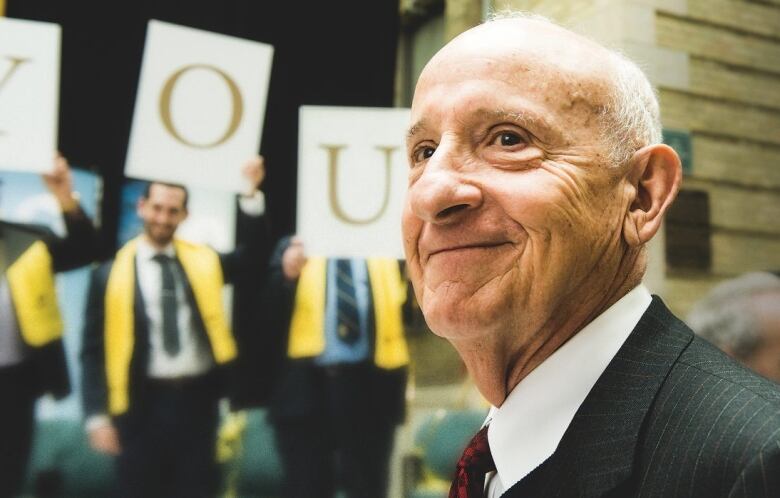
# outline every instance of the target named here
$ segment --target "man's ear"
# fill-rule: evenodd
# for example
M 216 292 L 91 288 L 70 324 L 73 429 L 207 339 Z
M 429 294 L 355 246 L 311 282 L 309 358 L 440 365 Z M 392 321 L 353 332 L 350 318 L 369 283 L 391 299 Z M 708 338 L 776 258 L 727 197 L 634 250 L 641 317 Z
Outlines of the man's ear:
M 631 158 L 627 175 L 628 179 L 634 187 L 634 197 L 630 205 L 624 221 L 624 237 L 630 246 L 638 246 L 647 243 L 656 233 L 660 228 L 664 215 L 675 198 L 681 183 L 682 175 L 680 158 L 672 148 L 664 144 L 654 144 L 638 150 Z

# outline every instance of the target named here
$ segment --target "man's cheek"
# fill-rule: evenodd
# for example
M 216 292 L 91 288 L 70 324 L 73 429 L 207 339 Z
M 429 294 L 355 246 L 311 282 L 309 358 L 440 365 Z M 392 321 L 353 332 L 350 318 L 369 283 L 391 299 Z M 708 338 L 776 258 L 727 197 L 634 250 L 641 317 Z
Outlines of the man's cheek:
M 409 278 L 412 283 L 416 293 L 417 293 L 419 297 L 423 290 L 425 285 L 423 273 L 423 269 L 420 267 L 418 259 L 414 261 L 407 261 L 408 267 Z

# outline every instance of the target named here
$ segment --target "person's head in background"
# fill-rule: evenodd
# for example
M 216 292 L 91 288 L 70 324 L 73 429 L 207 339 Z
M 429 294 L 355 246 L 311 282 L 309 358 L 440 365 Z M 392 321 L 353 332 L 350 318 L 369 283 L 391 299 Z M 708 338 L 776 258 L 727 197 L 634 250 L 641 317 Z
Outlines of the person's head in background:
M 721 283 L 695 304 L 687 319 L 687 323 L 696 333 L 705 338 L 736 359 L 761 375 L 780 383 L 780 277 L 768 272 L 753 272 Z
M 146 187 L 137 205 L 137 214 L 143 220 L 145 238 L 157 248 L 163 248 L 171 242 L 179 225 L 187 218 L 188 213 L 187 209 L 188 193 L 187 189 L 182 185 L 157 182 L 151 182 Z

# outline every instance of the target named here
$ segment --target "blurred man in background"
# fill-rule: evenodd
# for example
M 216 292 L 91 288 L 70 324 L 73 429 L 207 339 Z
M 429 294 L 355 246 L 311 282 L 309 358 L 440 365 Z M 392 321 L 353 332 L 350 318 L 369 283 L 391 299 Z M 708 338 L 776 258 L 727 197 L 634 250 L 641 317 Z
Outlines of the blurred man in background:
M 721 283 L 695 304 L 688 317 L 687 323 L 696 333 L 708 340 L 730 355 L 761 375 L 780 384 L 780 277 L 770 272 L 753 272 Z
M 250 185 L 248 193 L 240 199 L 240 216 L 253 218 L 245 245 L 228 254 L 220 254 L 209 247 L 175 238 L 176 231 L 187 216 L 188 191 L 181 185 L 151 182 L 136 207 L 143 224 L 143 233 L 120 249 L 113 260 L 98 267 L 93 274 L 86 313 L 82 356 L 84 410 L 91 445 L 98 451 L 117 456 L 118 495 L 137 498 L 169 497 L 204 498 L 215 496 L 218 484 L 215 451 L 219 399 L 226 394 L 232 365 L 238 353 L 222 302 L 222 285 L 244 272 L 260 274 L 260 268 L 266 264 L 264 245 L 269 243 L 263 194 L 258 190 L 266 174 L 262 158 L 258 157 L 246 163 L 243 172 Z
M 60 399 L 69 393 L 70 387 L 62 340 L 63 324 L 57 302 L 54 273 L 70 270 L 91 262 L 97 252 L 95 232 L 92 224 L 81 208 L 73 190 L 72 174 L 66 159 L 59 155 L 55 158 L 53 172 L 42 176 L 46 187 L 56 199 L 64 218 L 67 234 L 64 238 L 57 237 L 40 226 L 14 224 L 0 220 L 0 398 L 4 407 L 0 411 L 0 498 L 15 496 L 19 491 L 25 475 L 33 433 L 35 400 L 47 392 Z
M 381 498 L 387 495 L 390 458 L 396 426 L 403 421 L 405 410 L 405 388 L 409 356 L 403 328 L 402 307 L 406 299 L 406 283 L 397 260 L 388 258 L 344 259 L 306 257 L 302 242 L 295 237 L 282 239 L 270 261 L 268 303 L 274 326 L 268 331 L 286 338 L 286 360 L 272 399 L 270 411 L 284 472 L 283 497 L 288 498 L 332 498 L 342 489 L 346 498 Z

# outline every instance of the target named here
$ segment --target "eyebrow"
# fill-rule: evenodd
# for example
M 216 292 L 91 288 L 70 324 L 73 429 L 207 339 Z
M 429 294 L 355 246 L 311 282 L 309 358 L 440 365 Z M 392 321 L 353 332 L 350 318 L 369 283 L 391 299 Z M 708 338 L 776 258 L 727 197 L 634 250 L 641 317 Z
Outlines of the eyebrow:
M 509 111 L 502 109 L 497 109 L 479 108 L 471 113 L 471 117 L 476 116 L 480 118 L 495 121 L 506 121 L 514 123 L 525 128 L 530 132 L 540 138 L 556 132 L 549 121 L 543 115 L 525 110 L 523 111 Z M 406 133 L 406 139 L 408 140 L 429 127 L 424 117 L 411 126 Z
M 527 129 L 531 128 L 547 132 L 551 129 L 550 123 L 541 115 L 527 111 L 508 111 L 501 109 L 496 110 L 490 109 L 478 109 L 474 114 L 484 118 L 496 121 L 509 121 Z
M 426 128 L 426 123 L 424 118 L 418 121 L 411 126 L 408 130 L 406 134 L 406 140 L 412 137 L 418 133 Z

